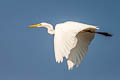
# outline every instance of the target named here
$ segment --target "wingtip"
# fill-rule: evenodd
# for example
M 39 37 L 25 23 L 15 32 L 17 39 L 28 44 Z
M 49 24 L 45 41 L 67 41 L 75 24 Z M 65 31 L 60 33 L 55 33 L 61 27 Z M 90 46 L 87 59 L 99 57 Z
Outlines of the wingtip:
M 57 64 L 58 63 L 62 63 L 63 62 L 63 58 L 59 59 L 56 59 Z
M 72 61 L 68 60 L 67 59 L 68 69 L 68 70 L 72 70 L 74 65 L 74 63 Z

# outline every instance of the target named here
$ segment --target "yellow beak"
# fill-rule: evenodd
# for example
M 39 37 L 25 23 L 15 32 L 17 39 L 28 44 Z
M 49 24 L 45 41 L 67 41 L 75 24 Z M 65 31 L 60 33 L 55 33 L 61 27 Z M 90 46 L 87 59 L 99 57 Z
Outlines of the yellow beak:
M 37 24 L 35 25 L 30 25 L 27 27 L 33 28 L 34 27 L 43 26 L 41 24 Z
M 38 25 L 29 25 L 28 27 L 32 28 L 33 27 L 38 27 Z

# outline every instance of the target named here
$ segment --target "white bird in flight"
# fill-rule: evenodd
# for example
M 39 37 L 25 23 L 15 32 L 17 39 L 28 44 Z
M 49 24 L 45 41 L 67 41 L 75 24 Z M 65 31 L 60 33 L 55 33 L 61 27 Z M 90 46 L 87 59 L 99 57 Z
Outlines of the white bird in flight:
M 98 33 L 96 34 L 101 34 L 105 36 L 110 36 L 110 37 L 113 35 L 106 32 L 96 32 L 97 29 L 100 29 L 96 26 L 90 25 L 77 22 L 72 21 L 68 21 L 63 23 L 57 24 L 56 25 L 55 30 L 54 30 L 52 25 L 47 23 L 43 22 L 39 24 L 27 26 L 30 27 L 43 27 L 48 29 L 48 33 L 52 35 L 54 35 L 54 46 L 55 56 L 56 62 L 60 63 L 64 62 L 63 61 L 64 56 L 67 60 L 68 70 L 71 70 L 75 64 L 78 67 L 80 63 L 81 63 L 87 52 L 88 48 L 88 47 L 93 39 L 94 39 L 95 34 Z

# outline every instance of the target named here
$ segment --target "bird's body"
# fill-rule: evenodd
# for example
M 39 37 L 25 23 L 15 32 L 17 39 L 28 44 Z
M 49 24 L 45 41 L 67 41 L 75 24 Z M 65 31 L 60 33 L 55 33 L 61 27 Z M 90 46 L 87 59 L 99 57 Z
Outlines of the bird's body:
M 67 60 L 68 68 L 70 70 L 72 69 L 74 65 L 79 66 L 79 65 L 85 56 L 87 52 L 88 48 L 89 45 L 94 38 L 96 32 L 97 31 L 95 30 L 100 29 L 95 26 L 85 24 L 77 22 L 69 21 L 62 23 L 56 25 L 55 30 L 54 30 L 52 25 L 47 23 L 41 23 L 36 25 L 32 25 L 28 27 L 44 27 L 48 29 L 48 33 L 54 35 L 54 46 L 55 56 L 56 62 L 61 63 L 59 62 L 63 62 L 63 60 L 64 56 Z M 100 34 L 105 35 L 104 33 L 100 33 Z

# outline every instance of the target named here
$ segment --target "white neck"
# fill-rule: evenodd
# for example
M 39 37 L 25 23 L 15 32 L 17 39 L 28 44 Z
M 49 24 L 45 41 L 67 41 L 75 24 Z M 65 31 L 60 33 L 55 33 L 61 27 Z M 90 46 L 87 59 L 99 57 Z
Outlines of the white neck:
M 48 33 L 52 35 L 54 34 L 54 30 L 52 25 L 47 23 L 43 24 L 42 25 L 42 26 L 48 29 Z

